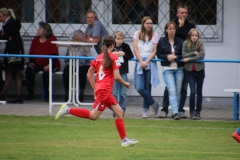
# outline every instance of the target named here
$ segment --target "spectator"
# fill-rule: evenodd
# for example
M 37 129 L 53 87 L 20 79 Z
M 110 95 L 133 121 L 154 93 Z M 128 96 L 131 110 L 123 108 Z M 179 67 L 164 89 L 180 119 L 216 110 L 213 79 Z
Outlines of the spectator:
M 0 10 L 0 20 L 3 24 L 2 29 L 0 33 L 0 39 L 7 40 L 6 46 L 4 50 L 4 54 L 21 54 L 23 53 L 23 49 L 22 40 L 20 36 L 20 32 L 21 25 L 20 21 L 16 19 L 15 15 L 12 9 L 2 8 Z M 15 80 L 17 95 L 13 100 L 9 100 L 8 103 L 23 103 L 23 101 L 21 97 L 21 81 L 20 72 L 23 68 L 24 61 L 22 58 L 12 57 L 6 57 L 3 62 L 6 78 L 3 88 L 0 95 L 0 100 L 3 101 L 5 100 L 5 96 L 11 84 L 13 78 Z
M 184 68 L 187 72 L 188 76 L 188 80 L 190 87 L 190 102 L 189 100 L 190 108 L 190 119 L 195 120 L 193 119 L 199 120 L 201 119 L 200 115 L 202 108 L 202 91 L 205 74 L 204 68 L 205 68 L 204 62 L 202 62 L 194 63 L 194 60 L 200 60 L 204 59 L 205 55 L 205 51 L 204 46 L 199 40 L 199 33 L 197 29 L 194 28 L 189 31 L 187 39 L 183 44 L 182 52 L 183 56 Z M 195 107 L 195 96 L 197 90 L 197 97 L 196 110 Z
M 177 18 L 175 21 L 175 22 L 178 27 L 176 30 L 176 32 L 175 36 L 181 38 L 184 42 L 190 29 L 195 28 L 195 25 L 191 23 L 187 20 L 188 14 L 188 7 L 186 6 L 178 6 L 177 9 Z M 187 116 L 185 114 L 185 110 L 183 109 L 184 107 L 187 96 L 187 90 L 188 82 L 187 73 L 184 69 L 184 76 L 182 85 L 181 94 L 180 104 L 178 110 L 179 114 L 181 118 L 187 118 Z M 169 105 L 169 101 L 168 96 L 169 98 L 167 87 L 166 87 L 164 92 L 163 103 L 163 108 L 161 111 L 167 110 Z
M 29 52 L 29 55 L 58 55 L 58 49 L 56 45 L 51 43 L 51 41 L 55 41 L 57 40 L 53 33 L 52 29 L 50 25 L 44 22 L 39 22 L 39 25 L 38 34 L 32 41 Z M 38 71 L 43 71 L 43 80 L 45 96 L 45 101 L 48 101 L 49 95 L 48 89 L 49 85 L 49 60 L 45 58 L 30 58 L 27 67 L 25 74 L 26 74 L 27 88 L 29 93 L 25 100 L 32 100 L 35 98 L 34 91 L 34 85 L 35 73 L 40 72 Z M 60 70 L 60 61 L 57 59 L 53 59 L 52 73 L 53 72 Z
M 108 33 L 104 26 L 102 24 L 98 19 L 97 13 L 95 11 L 91 10 L 86 13 L 87 19 L 87 23 L 88 25 L 84 34 L 83 42 L 97 43 L 97 45 L 94 45 L 95 51 L 96 49 L 97 54 L 101 54 L 102 40 L 102 38 L 106 35 L 108 35 Z
M 121 67 L 119 68 L 120 74 L 122 78 L 124 81 L 128 81 L 127 72 L 128 74 L 129 70 L 128 63 L 129 59 L 133 58 L 134 56 L 129 45 L 126 43 L 124 43 L 124 33 L 120 31 L 116 31 L 114 34 L 115 41 L 114 46 L 113 52 L 112 53 L 117 55 L 121 64 Z M 126 108 L 127 98 L 126 93 L 127 95 L 127 88 L 125 87 L 120 83 L 116 80 L 114 82 L 113 93 L 114 97 L 118 100 L 120 106 L 123 110 L 125 114 Z M 115 117 L 115 114 L 113 114 L 113 117 Z M 117 92 L 119 91 L 120 93 Z
M 90 66 L 90 60 L 84 60 L 80 59 L 79 62 L 79 84 L 80 88 L 79 99 L 80 102 L 83 102 L 84 98 L 84 92 L 86 84 L 87 73 Z M 70 98 L 68 97 L 69 93 L 69 68 L 68 59 L 65 59 L 65 61 L 67 64 L 64 69 L 63 72 L 62 76 L 63 78 L 63 83 L 65 91 L 65 101 L 66 101 Z M 83 36 L 83 32 L 81 30 L 77 30 L 73 32 L 73 41 L 79 42 L 82 41 Z M 78 56 L 91 56 L 90 52 L 90 48 L 83 48 L 83 49 L 76 51 L 75 51 Z M 69 50 L 67 50 L 67 54 L 65 55 L 69 55 Z
M 138 61 L 136 62 L 134 74 L 134 80 L 136 89 L 138 92 L 143 98 L 143 105 L 142 118 L 148 118 L 148 114 L 147 113 L 149 109 L 150 105 L 153 109 L 154 114 L 157 116 L 159 107 L 159 103 L 155 101 L 151 95 L 151 90 L 152 84 L 155 88 L 159 84 L 159 80 L 156 62 L 151 62 L 152 58 L 154 58 L 156 54 L 157 45 L 159 38 L 158 34 L 157 33 L 153 31 L 153 22 L 151 18 L 152 17 L 145 16 L 142 21 L 141 28 L 139 31 L 136 31 L 133 37 L 133 45 L 135 56 L 137 57 Z
M 183 63 L 181 62 L 176 62 L 176 60 L 182 59 L 182 47 L 183 41 L 182 39 L 175 36 L 177 26 L 174 22 L 170 21 L 165 25 L 164 29 L 165 37 L 161 38 L 159 41 L 157 49 L 157 54 L 158 58 L 166 60 L 168 61 L 166 61 L 160 62 L 163 67 L 163 78 L 168 90 L 169 94 L 169 99 L 172 110 L 172 116 L 174 120 L 178 120 L 181 118 L 178 112 L 179 104 L 180 104 L 181 90 L 184 73 L 183 68 Z M 168 111 L 168 106 L 161 110 L 160 116 L 158 117 L 163 118 L 167 117 Z
M 103 41 L 102 54 L 96 57 L 96 59 L 91 62 L 91 67 L 90 67 L 87 75 L 90 83 L 93 89 L 94 89 L 95 101 L 93 105 L 93 109 L 92 111 L 82 108 L 69 108 L 65 103 L 61 106 L 55 117 L 55 120 L 66 114 L 70 114 L 76 116 L 80 118 L 84 118 L 89 119 L 94 121 L 97 120 L 104 110 L 107 108 L 111 109 L 116 115 L 115 121 L 115 125 L 121 140 L 121 147 L 125 148 L 133 146 L 139 142 L 134 139 L 128 139 L 126 135 L 125 125 L 123 118 L 123 112 L 121 108 L 112 94 L 112 90 L 115 77 L 118 81 L 126 87 L 129 88 L 130 84 L 122 79 L 119 72 L 120 63 L 117 56 L 111 53 L 113 49 L 114 45 L 114 38 L 111 36 L 104 36 Z M 95 83 L 94 75 L 96 72 L 96 81 Z

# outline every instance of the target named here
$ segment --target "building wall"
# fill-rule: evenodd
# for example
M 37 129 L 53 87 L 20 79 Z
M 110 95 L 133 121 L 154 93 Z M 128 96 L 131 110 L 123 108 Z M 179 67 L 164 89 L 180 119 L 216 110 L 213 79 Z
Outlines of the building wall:
M 239 6 L 240 8 L 240 0 L 230 0 L 224 1 L 223 10 L 223 43 L 204 43 L 205 47 L 206 55 L 205 59 L 222 59 L 226 60 L 229 59 L 240 60 L 240 33 L 238 30 L 238 26 L 240 26 L 240 21 L 239 17 L 240 13 Z M 203 92 L 204 97 L 231 97 L 233 94 L 225 92 L 223 90 L 227 88 L 240 88 L 239 75 L 240 65 L 236 63 L 218 63 L 206 62 L 206 67 L 205 71 L 206 75 L 204 83 Z M 53 93 L 56 95 L 63 95 L 64 93 L 63 87 L 58 86 L 62 86 L 61 75 L 54 75 L 53 82 Z M 152 96 L 162 96 L 164 89 L 165 85 L 162 76 L 162 71 L 159 61 L 158 63 L 159 73 L 160 81 L 161 81 L 160 85 L 156 88 L 153 87 L 152 92 Z M 133 71 L 135 62 L 130 61 L 130 72 L 128 76 L 131 86 L 128 92 L 128 96 L 139 96 L 134 87 L 133 80 Z M 41 76 L 36 74 L 35 94 L 41 94 Z M 88 95 L 93 95 L 93 90 L 88 83 L 85 93 Z M 30 42 L 24 42 L 26 54 L 29 50 Z M 15 94 L 15 87 L 13 83 L 8 94 Z M 59 48 L 60 55 L 65 55 L 66 51 L 66 48 Z M 61 71 L 64 67 L 65 63 L 61 59 Z M 27 93 L 26 87 L 23 87 L 23 94 Z M 96 55 L 95 50 L 91 48 L 93 55 Z M 133 42 L 129 41 L 129 43 L 131 47 Z M 2 44 L 0 47 L 2 48 Z

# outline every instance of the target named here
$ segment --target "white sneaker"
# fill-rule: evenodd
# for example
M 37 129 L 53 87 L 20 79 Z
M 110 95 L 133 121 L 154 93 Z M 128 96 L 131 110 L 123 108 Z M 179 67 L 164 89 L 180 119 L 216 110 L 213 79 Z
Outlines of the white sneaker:
M 122 144 L 121 144 L 124 150 L 125 149 L 129 147 L 133 146 L 139 142 L 139 141 L 131 139 L 133 140 L 131 140 L 127 139 L 124 143 L 123 141 Z
M 148 118 L 148 116 L 147 111 L 142 111 L 142 118 Z
M 62 104 L 59 110 L 55 116 L 55 120 L 56 120 L 62 116 L 68 113 L 69 108 L 68 107 L 66 104 Z

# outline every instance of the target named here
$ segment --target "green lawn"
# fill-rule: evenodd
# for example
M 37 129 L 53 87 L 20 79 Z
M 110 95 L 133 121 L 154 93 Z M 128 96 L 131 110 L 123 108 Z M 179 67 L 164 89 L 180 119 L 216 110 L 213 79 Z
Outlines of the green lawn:
M 159 120 L 125 119 L 128 138 L 135 138 L 140 141 L 136 146 L 125 149 L 121 149 L 120 140 L 116 131 L 113 119 L 99 119 L 95 122 L 83 119 L 72 117 L 62 117 L 56 122 L 52 116 L 38 117 L 4 116 L 0 114 L 0 160 L 68 160 L 91 159 L 128 160 L 155 159 L 153 160 L 164 159 L 175 160 L 186 159 L 218 160 L 235 159 L 240 159 L 240 144 L 235 141 L 230 135 L 240 126 L 240 122 L 226 122 L 196 121 L 184 120 L 180 121 L 168 120 Z

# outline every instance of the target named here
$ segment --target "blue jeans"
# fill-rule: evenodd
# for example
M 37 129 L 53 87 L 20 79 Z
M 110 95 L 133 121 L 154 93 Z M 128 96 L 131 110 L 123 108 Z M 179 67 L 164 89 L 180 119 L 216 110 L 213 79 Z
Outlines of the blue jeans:
M 137 91 L 143 98 L 143 111 L 148 111 L 149 109 L 149 105 L 153 105 L 155 102 L 151 95 L 151 88 L 152 86 L 150 80 L 151 82 L 151 70 L 149 69 L 147 70 L 143 69 L 143 74 L 137 74 L 136 72 L 134 73 L 136 78 L 135 79 L 135 86 Z
M 118 102 L 120 106 L 123 110 L 125 113 L 126 109 L 127 98 L 126 96 L 127 92 L 127 88 L 120 83 L 116 80 L 114 80 L 114 85 L 113 90 L 112 92 L 115 98 Z M 123 80 L 127 82 L 128 82 L 127 73 L 123 73 L 125 74 L 120 74 Z
M 178 112 L 185 112 L 184 108 L 183 110 L 187 96 L 188 79 L 188 73 L 185 69 L 184 71 L 184 75 L 182 84 L 181 95 L 180 104 L 178 110 Z M 161 111 L 163 111 L 167 114 L 168 114 L 169 98 L 167 87 L 165 87 L 163 99 L 163 103 Z
M 168 69 L 163 71 L 163 78 L 167 87 L 169 94 L 169 101 L 172 108 L 172 111 L 173 115 L 177 113 L 178 113 L 179 103 L 180 105 L 181 92 L 182 84 L 184 73 L 184 71 L 182 67 L 181 68 L 173 69 Z
M 201 112 L 202 108 L 202 92 L 203 84 L 205 76 L 205 72 L 204 69 L 200 71 L 188 71 L 188 77 L 190 89 L 190 103 L 189 101 L 190 107 L 190 112 L 194 112 L 195 107 L 195 100 L 196 84 L 197 86 L 197 98 L 196 109 L 195 111 L 197 112 Z

